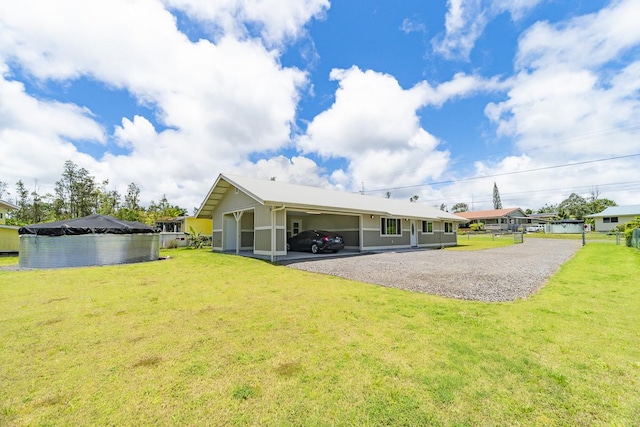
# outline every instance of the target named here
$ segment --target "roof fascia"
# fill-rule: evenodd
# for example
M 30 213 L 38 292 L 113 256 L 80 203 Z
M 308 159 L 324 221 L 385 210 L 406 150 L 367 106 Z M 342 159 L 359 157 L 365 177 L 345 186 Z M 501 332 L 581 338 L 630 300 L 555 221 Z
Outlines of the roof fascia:
M 223 174 L 219 174 L 214 183 L 211 187 L 209 191 L 200 206 L 195 215 L 196 218 L 198 218 L 202 210 L 213 193 L 220 180 Z

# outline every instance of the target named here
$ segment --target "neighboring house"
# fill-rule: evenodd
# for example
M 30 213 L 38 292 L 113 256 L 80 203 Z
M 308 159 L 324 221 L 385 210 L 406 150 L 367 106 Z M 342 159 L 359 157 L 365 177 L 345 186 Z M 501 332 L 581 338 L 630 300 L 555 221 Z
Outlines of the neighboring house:
M 640 216 L 640 205 L 628 205 L 626 206 L 618 206 L 608 207 L 603 211 L 596 214 L 586 215 L 585 218 L 594 218 L 595 226 L 595 231 L 606 232 L 614 229 L 619 225 L 624 224 L 633 220 Z
M 19 247 L 19 236 L 18 231 L 19 227 L 10 226 L 6 225 L 6 218 L 9 210 L 18 209 L 18 207 L 6 201 L 0 200 L 0 254 L 13 254 L 18 253 Z
M 520 225 L 527 224 L 531 222 L 526 213 L 519 208 L 508 208 L 504 209 L 499 209 L 480 211 L 460 212 L 457 215 L 467 219 L 467 224 L 479 223 L 483 223 L 485 230 L 494 231 L 516 231 Z
M 156 221 L 156 227 L 160 232 L 160 241 L 161 247 L 165 248 L 170 240 L 175 240 L 179 246 L 188 246 L 188 236 L 191 232 L 191 227 L 195 232 L 205 236 L 212 236 L 212 223 L 210 220 L 188 216 L 180 216 L 182 217 L 160 219 Z
M 458 223 L 465 222 L 464 218 L 422 204 L 278 182 L 221 174 L 217 179 L 196 214 L 196 218 L 205 218 L 213 221 L 212 245 L 214 251 L 235 252 L 250 251 L 253 255 L 273 261 L 285 259 L 287 254 L 286 244 L 287 238 L 307 229 L 319 229 L 337 232 L 344 237 L 346 248 L 361 251 L 408 248 L 455 246 L 457 242 L 456 231 Z

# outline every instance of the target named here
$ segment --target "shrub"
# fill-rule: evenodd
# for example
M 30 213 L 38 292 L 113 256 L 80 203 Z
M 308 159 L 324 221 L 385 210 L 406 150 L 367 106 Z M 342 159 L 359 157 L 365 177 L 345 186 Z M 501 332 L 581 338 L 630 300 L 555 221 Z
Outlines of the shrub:
M 633 230 L 637 228 L 640 228 L 640 217 L 635 218 L 637 219 L 631 221 L 624 224 L 624 229 L 626 244 L 626 246 L 631 247 L 632 238 Z
M 474 223 L 470 225 L 471 230 L 474 231 L 480 231 L 484 229 L 484 223 Z

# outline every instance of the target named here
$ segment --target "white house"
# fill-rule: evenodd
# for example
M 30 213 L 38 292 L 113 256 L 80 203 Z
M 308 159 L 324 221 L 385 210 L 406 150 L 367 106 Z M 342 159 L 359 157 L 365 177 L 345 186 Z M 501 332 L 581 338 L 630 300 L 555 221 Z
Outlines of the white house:
M 621 206 L 607 207 L 603 212 L 584 216 L 587 218 L 594 218 L 595 224 L 595 231 L 606 232 L 614 229 L 619 225 L 629 222 L 640 216 L 640 205 L 628 205 L 626 206 Z

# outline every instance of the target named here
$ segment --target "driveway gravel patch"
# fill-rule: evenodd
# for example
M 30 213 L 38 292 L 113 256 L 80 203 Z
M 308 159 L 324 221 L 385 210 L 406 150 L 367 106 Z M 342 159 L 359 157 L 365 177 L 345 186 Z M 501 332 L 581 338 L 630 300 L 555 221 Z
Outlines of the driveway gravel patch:
M 427 293 L 451 298 L 492 302 L 511 301 L 521 298 L 526 298 L 540 289 L 562 264 L 572 257 L 581 246 L 580 240 L 529 239 L 523 243 L 499 248 L 476 251 L 419 250 L 396 252 L 387 252 L 351 257 L 305 261 L 287 264 L 292 268 L 337 276 L 353 280 L 411 291 Z

